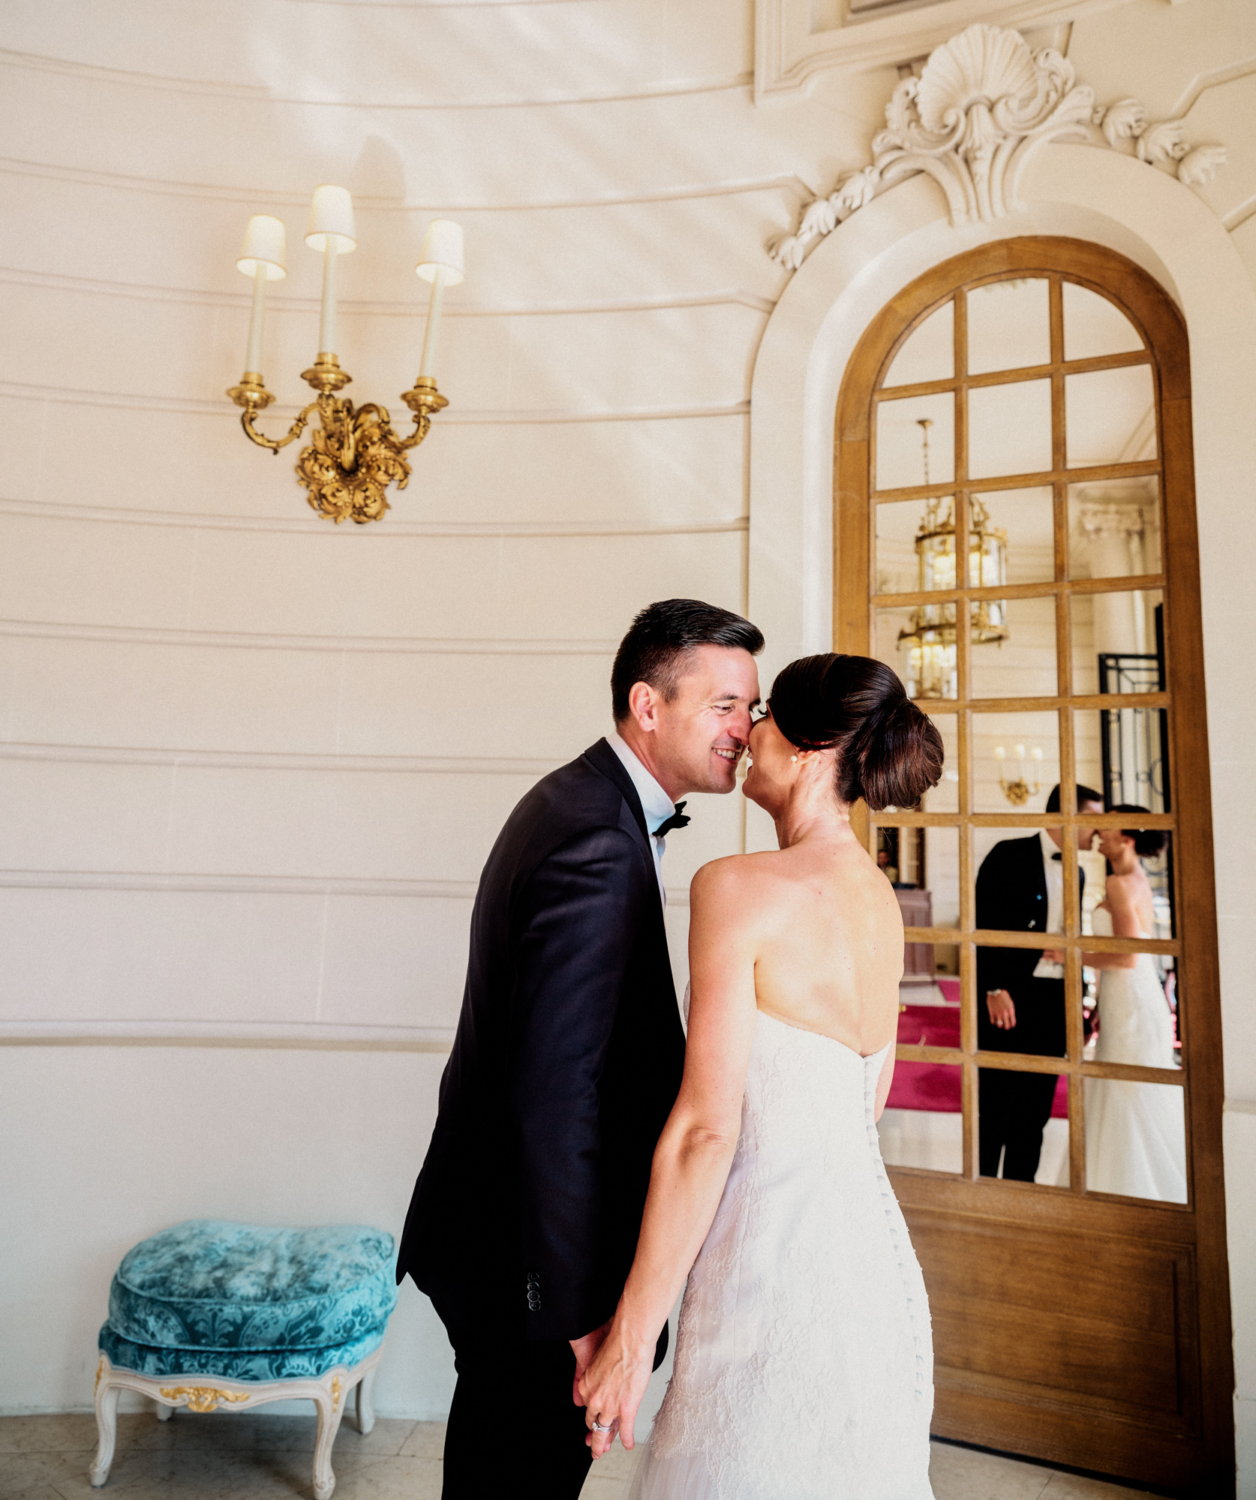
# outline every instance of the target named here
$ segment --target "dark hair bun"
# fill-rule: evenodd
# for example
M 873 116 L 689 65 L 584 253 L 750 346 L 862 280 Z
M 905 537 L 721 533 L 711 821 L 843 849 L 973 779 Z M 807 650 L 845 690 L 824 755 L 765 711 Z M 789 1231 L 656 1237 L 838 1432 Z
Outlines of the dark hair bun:
M 1149 829 L 1121 828 L 1122 837 L 1133 839 L 1135 854 L 1143 858 L 1156 858 L 1162 854 L 1168 842 L 1168 833 L 1161 829 Z M 1119 804 L 1109 809 L 1113 812 L 1126 813 L 1148 813 L 1150 809 L 1134 804 Z
M 842 802 L 853 803 L 862 797 L 874 812 L 891 806 L 913 808 L 941 778 L 944 755 L 941 737 L 933 721 L 909 700 L 898 676 L 884 663 L 862 656 L 830 653 L 794 660 L 777 675 L 768 702 L 777 727 L 786 738 L 800 749 L 837 749 L 836 792 Z

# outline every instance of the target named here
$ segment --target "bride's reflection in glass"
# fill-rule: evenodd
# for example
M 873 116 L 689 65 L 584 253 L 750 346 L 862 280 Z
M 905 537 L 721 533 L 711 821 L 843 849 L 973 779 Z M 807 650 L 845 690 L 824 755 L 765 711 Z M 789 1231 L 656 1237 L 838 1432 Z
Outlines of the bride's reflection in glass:
M 1175 1086 L 1122 1080 L 1087 1078 L 1085 1108 L 1087 1186 L 1089 1190 L 1170 1201 L 1186 1202 L 1183 1090 Z M 1098 971 L 1098 1032 L 1094 1060 L 1161 1068 L 1176 1068 L 1173 1017 L 1153 954 L 1084 952 L 1083 963 Z M 1110 866 L 1104 899 L 1094 912 L 1094 935 L 1149 939 L 1157 935 L 1152 888 L 1142 861 L 1159 857 L 1166 847 L 1166 832 L 1134 828 L 1101 830 L 1098 847 Z M 1110 810 L 1133 815 L 1148 813 L 1148 808 L 1121 803 Z

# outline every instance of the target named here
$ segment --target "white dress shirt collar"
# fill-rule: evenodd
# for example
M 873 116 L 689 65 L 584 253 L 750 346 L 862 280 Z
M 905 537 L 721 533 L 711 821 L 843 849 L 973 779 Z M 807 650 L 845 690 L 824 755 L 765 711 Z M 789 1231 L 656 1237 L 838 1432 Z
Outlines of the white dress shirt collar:
M 608 742 L 627 771 L 639 796 L 647 828 L 651 834 L 668 818 L 673 814 L 675 807 L 670 797 L 649 771 L 645 767 L 625 740 L 616 731 L 608 736 Z
M 607 738 L 610 746 L 620 760 L 631 779 L 639 797 L 647 828 L 652 836 L 650 840 L 661 902 L 666 907 L 666 892 L 662 876 L 661 863 L 666 840 L 655 832 L 662 823 L 674 813 L 675 807 L 670 797 L 617 732 L 612 732 Z

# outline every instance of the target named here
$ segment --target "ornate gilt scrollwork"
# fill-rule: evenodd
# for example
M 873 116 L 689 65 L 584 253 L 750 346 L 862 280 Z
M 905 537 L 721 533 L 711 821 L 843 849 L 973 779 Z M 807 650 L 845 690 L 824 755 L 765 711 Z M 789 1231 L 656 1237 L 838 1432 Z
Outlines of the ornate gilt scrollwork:
M 181 1386 L 170 1388 L 161 1388 L 161 1396 L 173 1402 L 185 1397 L 188 1410 L 200 1413 L 205 1413 L 215 1411 L 220 1403 L 231 1404 L 245 1403 L 250 1399 L 248 1393 L 240 1392 L 232 1392 L 209 1386 Z
M 372 402 L 356 408 L 351 400 L 334 394 L 352 379 L 340 369 L 335 355 L 320 354 L 314 366 L 302 376 L 320 394 L 300 412 L 283 439 L 271 439 L 255 427 L 255 416 L 275 399 L 256 374 L 248 373 L 226 393 L 243 411 L 240 425 L 253 442 L 275 453 L 301 436 L 316 411 L 320 422 L 297 458 L 296 473 L 312 509 L 338 523 L 347 519 L 359 524 L 379 520 L 390 508 L 385 494 L 389 484 L 404 489 L 412 472 L 404 454 L 421 443 L 429 432 L 432 415 L 448 404 L 431 377 L 422 377 L 400 398 L 414 412 L 414 430 L 403 439 L 393 430 L 388 410 Z

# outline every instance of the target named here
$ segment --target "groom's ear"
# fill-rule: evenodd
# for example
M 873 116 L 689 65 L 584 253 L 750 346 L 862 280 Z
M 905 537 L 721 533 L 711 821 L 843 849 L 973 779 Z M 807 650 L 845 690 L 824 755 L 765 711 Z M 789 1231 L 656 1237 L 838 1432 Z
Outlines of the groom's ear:
M 658 710 L 662 696 L 651 685 L 643 681 L 634 683 L 628 694 L 629 715 L 643 732 L 654 732 L 658 727 Z

